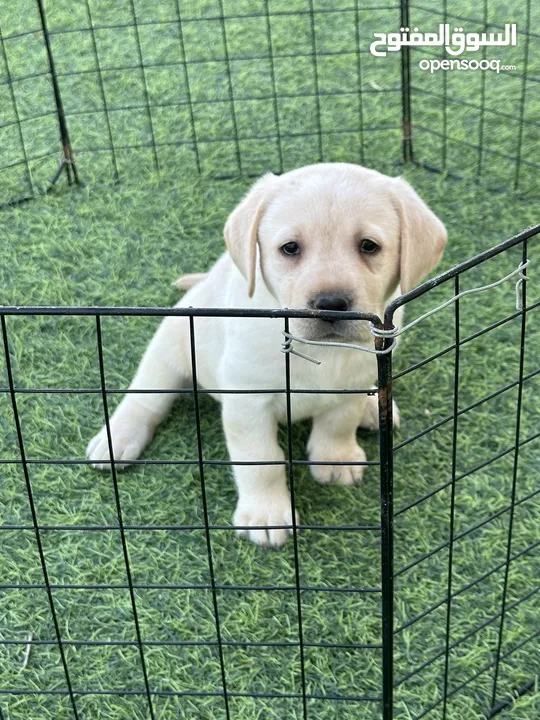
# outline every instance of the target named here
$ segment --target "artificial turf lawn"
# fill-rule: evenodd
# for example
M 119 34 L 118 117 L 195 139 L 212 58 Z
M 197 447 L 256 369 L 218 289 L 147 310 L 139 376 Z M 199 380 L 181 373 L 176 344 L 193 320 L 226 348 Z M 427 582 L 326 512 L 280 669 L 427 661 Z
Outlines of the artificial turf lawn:
M 180 273 L 204 270 L 221 254 L 223 221 L 246 188 L 248 180 L 213 181 L 209 175 L 228 174 L 249 173 L 292 168 L 318 159 L 358 161 L 395 174 L 401 139 L 400 65 L 397 53 L 379 61 L 366 52 L 374 31 L 396 30 L 400 9 L 351 11 L 348 1 L 316 2 L 313 28 L 305 0 L 271 1 L 272 64 L 264 15 L 264 1 L 223 0 L 227 34 L 234 108 L 230 101 L 219 1 L 200 0 L 79 3 L 57 0 L 46 5 L 62 95 L 84 189 L 51 196 L 1 214 L 0 271 L 3 304 L 70 305 L 171 305 L 179 295 L 169 285 Z M 220 696 L 170 696 L 167 692 L 219 692 L 222 687 L 210 591 L 169 586 L 209 585 L 206 545 L 202 530 L 127 530 L 127 537 L 143 641 L 178 645 L 145 644 L 145 659 L 157 718 L 225 718 Z M 136 720 L 149 717 L 144 695 L 99 695 L 100 690 L 142 691 L 143 684 L 118 530 L 42 530 L 42 538 L 52 584 L 63 640 L 95 642 L 94 646 L 65 645 L 73 688 L 96 693 L 76 696 L 81 719 Z M 230 590 L 227 586 L 294 586 L 293 544 L 273 553 L 237 540 L 231 530 L 215 530 L 212 541 L 224 651 L 231 718 L 302 718 L 301 700 L 268 696 L 301 691 L 296 596 L 292 590 Z M 521 156 L 520 189 L 524 195 L 538 187 L 534 152 L 539 142 L 535 85 L 510 74 L 454 73 L 432 75 L 418 71 L 413 50 L 413 116 L 416 157 L 462 174 L 479 172 L 485 183 L 511 186 Z M 9 0 L 0 11 L 5 53 L 0 52 L 0 76 L 20 79 L 0 84 L 0 202 L 42 188 L 57 166 L 58 133 L 42 40 L 38 19 L 34 0 Z M 16 385 L 27 388 L 97 388 L 99 384 L 95 324 L 92 318 L 9 318 L 7 322 Z M 491 703 L 492 668 L 458 691 L 460 685 L 490 664 L 496 648 L 504 570 L 499 569 L 456 597 L 452 603 L 448 720 L 476 720 Z M 449 227 L 450 243 L 441 268 L 452 266 L 539 220 L 533 204 L 416 170 L 407 170 L 406 176 Z M 455 533 L 494 518 L 454 544 L 454 590 L 460 590 L 505 560 L 513 453 L 457 483 Z M 3 530 L 0 557 L 0 625 L 3 639 L 55 639 L 42 579 L 33 530 Z M 88 441 L 103 421 L 99 394 L 17 395 L 28 459 L 82 459 Z M 41 526 L 111 526 L 117 523 L 111 478 L 82 465 L 30 465 L 30 476 Z M 200 525 L 203 519 L 197 466 L 147 465 L 118 475 L 125 524 L 135 526 Z M 304 587 L 370 588 L 380 586 L 378 532 L 304 530 L 298 538 L 301 581 Z M 396 689 L 396 717 L 410 720 L 441 698 L 446 604 L 396 635 L 396 681 L 419 669 Z M 306 643 L 380 643 L 380 597 L 373 593 L 302 591 L 303 635 Z M 519 318 L 461 347 L 460 407 L 468 406 L 518 378 L 519 327 Z M 307 647 L 305 651 L 307 691 L 312 695 L 380 696 L 380 650 Z M 451 353 L 394 382 L 403 418 L 397 444 L 451 415 L 455 357 Z M 311 525 L 378 524 L 378 472 L 372 467 L 358 488 L 319 487 L 298 467 L 297 504 L 303 521 Z M 396 511 L 451 480 L 452 421 L 395 452 Z M 516 386 L 459 418 L 457 474 L 463 474 L 514 442 Z M 449 487 L 396 517 L 396 567 L 398 571 L 446 542 L 449 536 Z M 510 567 L 503 654 L 536 633 L 538 556 L 536 548 L 514 560 Z M 109 388 L 125 388 L 158 321 L 147 318 L 103 319 L 105 371 Z M 396 579 L 396 628 L 446 598 L 448 549 L 444 547 Z M 23 671 L 24 645 L 0 645 L 0 688 L 63 690 L 67 686 L 56 647 L 36 644 Z M 196 459 L 193 398 L 180 401 L 144 457 L 152 459 Z M 454 341 L 453 309 L 447 309 L 405 335 L 395 359 L 397 373 Z M 460 303 L 462 338 L 514 312 L 513 282 Z M 66 696 L 29 694 L 0 698 L 5 720 L 59 720 L 74 717 Z M 21 466 L 3 463 L 0 468 L 3 525 L 32 525 Z M 236 497 L 229 469 L 215 466 L 205 469 L 210 521 L 229 525 Z M 529 679 L 539 667 L 538 642 L 532 639 L 501 665 L 498 699 Z M 380 718 L 379 703 L 310 699 L 308 718 Z M 515 507 L 513 555 L 538 540 L 538 495 Z M 205 458 L 226 459 L 218 408 L 209 398 L 200 398 Z M 520 449 L 517 501 L 538 489 L 538 441 Z M 495 280 L 518 267 L 518 249 L 463 277 L 463 289 Z M 0 392 L 0 459 L 19 457 L 9 395 Z M 522 439 L 538 432 L 537 376 L 525 382 Z M 532 720 L 539 715 L 539 693 L 530 693 L 501 715 L 509 720 Z M 534 372 L 540 344 L 533 314 L 528 317 L 525 373 Z M 454 289 L 446 286 L 415 303 L 408 313 L 411 318 L 449 297 Z M 525 4 L 510 18 L 505 4 L 491 4 L 489 21 L 525 23 Z M 467 18 L 467 31 L 483 30 L 475 4 L 462 0 L 452 11 Z M 411 21 L 430 28 L 444 18 L 428 8 L 411 8 Z M 303 460 L 309 424 L 294 426 L 294 457 Z M 536 243 L 531 242 L 529 302 L 537 302 Z M 70 32 L 89 25 L 90 6 L 104 89 L 100 85 L 91 32 Z M 360 433 L 370 461 L 378 457 L 377 437 Z M 539 43 L 529 43 L 529 74 L 538 74 Z M 500 57 L 523 69 L 523 44 Z M 538 27 L 540 6 L 533 5 L 530 27 Z M 116 169 L 125 182 L 107 186 Z M 244 640 L 264 643 L 258 647 L 235 646 Z M 139 25 L 138 41 L 132 26 L 134 7 Z M 99 645 L 106 640 L 126 641 L 124 646 Z M 180 39 L 177 8 L 185 21 Z M 24 144 L 30 163 L 20 164 Z M 151 175 L 156 159 L 163 173 Z M 441 718 L 441 705 L 427 717 Z
M 152 178 L 144 185 L 86 189 L 46 198 L 4 214 L 0 264 L 4 304 L 169 305 L 178 296 L 169 283 L 183 272 L 204 269 L 222 252 L 222 222 L 248 183 L 187 177 L 174 182 Z M 204 532 L 200 531 L 128 530 L 128 543 L 143 640 L 184 642 L 179 646 L 148 645 L 144 648 L 152 690 L 220 691 L 221 677 L 216 647 L 189 646 L 189 640 L 216 641 L 210 591 L 167 589 L 167 585 L 209 584 Z M 50 579 L 55 584 L 84 586 L 53 591 L 64 640 L 135 640 L 118 531 L 42 531 Z M 95 388 L 99 386 L 95 325 L 91 318 L 9 318 L 7 322 L 16 384 L 20 387 Z M 448 225 L 451 240 L 442 267 L 449 267 L 532 223 L 535 209 L 518 200 L 493 194 L 413 169 L 405 174 Z M 29 471 L 41 526 L 114 526 L 116 518 L 111 478 L 85 466 L 32 464 Z M 21 394 L 18 398 L 27 458 L 83 458 L 87 441 L 103 422 L 99 395 Z M 126 525 L 200 525 L 203 519 L 197 466 L 150 465 L 132 468 L 118 476 Z M 305 530 L 298 538 L 301 584 L 312 587 L 379 587 L 379 533 Z M 217 594 L 224 641 L 296 642 L 298 635 L 295 593 L 290 590 L 221 590 Z M 375 644 L 380 642 L 380 596 L 372 593 L 306 591 L 301 594 L 305 642 Z M 518 318 L 461 348 L 460 408 L 517 379 L 519 324 Z M 307 648 L 305 652 L 307 689 L 313 695 L 379 696 L 381 680 L 378 649 Z M 211 531 L 216 583 L 249 586 L 294 586 L 292 543 L 274 553 L 237 540 L 231 530 Z M 303 521 L 312 525 L 378 524 L 378 472 L 372 467 L 359 488 L 320 487 L 297 468 L 297 504 Z M 228 689 L 233 693 L 298 693 L 301 685 L 298 647 L 224 647 Z M 395 435 L 398 443 L 452 413 L 453 357 L 453 352 L 394 382 L 403 426 Z M 396 452 L 396 510 L 450 480 L 452 422 Z M 513 443 L 516 387 L 460 417 L 458 428 L 458 475 Z M 67 662 L 75 689 L 142 689 L 142 675 L 136 646 L 66 646 Z M 449 487 L 396 518 L 396 568 L 401 569 L 449 538 Z M 512 454 L 458 482 L 456 494 L 456 534 L 509 506 Z M 150 318 L 106 318 L 103 322 L 105 368 L 109 388 L 126 387 L 157 321 Z M 396 628 L 446 596 L 448 549 L 443 548 L 396 579 Z M 508 510 L 456 543 L 454 553 L 454 589 L 459 589 L 505 560 Z M 508 602 L 533 594 L 506 614 L 503 653 L 536 631 L 538 558 L 533 550 L 510 564 Z M 65 682 L 57 648 L 34 645 L 27 669 L 21 670 L 24 646 L 2 646 L 1 686 L 9 689 L 65 688 Z M 0 603 L 4 638 L 23 639 L 30 630 L 40 640 L 55 638 L 44 589 L 2 589 Z M 444 649 L 445 604 L 396 636 L 396 679 L 401 678 Z M 502 568 L 453 600 L 451 638 L 457 641 L 499 611 L 503 574 Z M 144 457 L 157 459 L 196 459 L 193 399 L 180 400 Z M 2 583 L 42 583 L 32 530 L 2 530 Z M 405 336 L 394 361 L 397 372 L 453 342 L 453 311 L 445 310 Z M 499 631 L 496 619 L 455 646 L 450 661 L 450 691 L 492 661 Z M 483 295 L 461 301 L 462 337 L 512 313 L 515 304 L 512 281 Z M 440 697 L 443 658 L 397 688 L 398 717 L 412 717 Z M 83 718 L 147 718 L 144 696 L 83 695 L 76 700 Z M 31 525 L 31 520 L 21 467 L 4 463 L 2 467 L 2 525 Z M 221 698 L 157 696 L 153 701 L 158 718 L 225 717 Z M 211 523 L 229 524 L 236 494 L 228 468 L 209 466 L 205 474 Z M 67 698 L 27 695 L 1 701 L 6 718 L 70 718 Z M 301 717 L 301 700 L 235 696 L 230 699 L 231 717 Z M 479 718 L 489 703 L 492 669 L 450 698 L 447 717 Z M 499 697 L 528 679 L 538 666 L 538 646 L 533 640 L 511 655 L 512 664 L 501 664 Z M 379 704 L 309 699 L 309 718 L 378 718 Z M 202 435 L 206 459 L 227 458 L 217 405 L 209 398 L 201 398 Z M 537 495 L 515 508 L 513 555 L 536 540 L 540 509 Z M 517 500 L 538 488 L 538 441 L 521 448 Z M 521 255 L 516 251 L 463 278 L 463 288 L 491 281 L 517 267 Z M 8 394 L 0 395 L 1 458 L 19 457 Z M 522 439 L 538 429 L 537 376 L 525 383 Z M 525 373 L 535 370 L 540 337 L 531 316 L 528 327 Z M 303 460 L 309 424 L 294 425 L 294 457 Z M 507 713 L 509 718 L 534 718 L 535 701 L 528 696 Z M 409 318 L 450 296 L 450 287 L 416 302 Z M 359 433 L 369 459 L 377 459 L 377 436 Z M 531 281 L 528 302 L 537 301 L 539 292 Z M 120 586 L 114 589 L 87 589 L 92 584 Z M 532 275 L 538 254 L 531 242 Z

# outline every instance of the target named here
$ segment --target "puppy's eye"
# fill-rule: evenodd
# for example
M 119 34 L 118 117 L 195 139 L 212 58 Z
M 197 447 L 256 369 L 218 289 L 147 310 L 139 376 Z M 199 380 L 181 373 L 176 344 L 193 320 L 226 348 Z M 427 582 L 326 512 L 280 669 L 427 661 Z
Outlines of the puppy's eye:
M 378 244 L 372 240 L 368 239 L 363 239 L 360 243 L 360 252 L 368 254 L 373 254 L 377 252 L 380 248 Z
M 280 249 L 282 253 L 288 256 L 296 256 L 300 254 L 300 246 L 296 241 L 291 241 L 282 245 Z

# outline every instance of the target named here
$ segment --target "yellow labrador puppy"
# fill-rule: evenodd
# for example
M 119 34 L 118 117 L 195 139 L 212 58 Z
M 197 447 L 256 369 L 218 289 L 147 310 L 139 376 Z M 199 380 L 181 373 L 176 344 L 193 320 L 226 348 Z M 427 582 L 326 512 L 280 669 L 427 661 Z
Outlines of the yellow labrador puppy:
M 355 165 L 338 163 L 313 165 L 275 176 L 269 173 L 258 180 L 227 220 L 224 233 L 228 249 L 206 275 L 186 276 L 180 284 L 192 287 L 176 307 L 267 308 L 351 310 L 381 315 L 391 299 L 415 286 L 439 261 L 447 240 L 444 226 L 406 181 Z M 366 457 L 355 436 L 358 425 L 372 427 L 376 418 L 376 399 L 362 395 L 316 394 L 319 389 L 371 388 L 377 376 L 376 356 L 347 348 L 309 347 L 309 354 L 322 362 L 320 366 L 291 355 L 291 388 L 315 390 L 315 394 L 292 394 L 292 420 L 314 418 L 308 445 L 310 462 L 312 476 L 320 483 L 353 484 L 362 478 L 363 466 L 330 463 L 364 462 Z M 195 318 L 197 375 L 199 385 L 211 389 L 267 389 L 284 387 L 284 360 L 281 351 L 283 321 L 264 318 Z M 233 524 L 254 529 L 238 531 L 260 545 L 280 546 L 288 537 L 292 520 L 291 501 L 284 464 L 233 466 L 239 498 Z M 222 404 L 222 420 L 231 461 L 283 462 L 284 453 L 277 441 L 278 423 L 287 419 L 285 394 L 214 394 Z M 191 355 L 188 317 L 165 317 L 143 357 L 131 387 L 135 389 L 171 389 L 189 386 L 191 379 Z M 110 420 L 114 459 L 124 465 L 138 458 L 173 404 L 175 394 L 127 394 Z M 330 322 L 318 319 L 291 319 L 291 333 L 310 340 L 333 340 L 374 345 L 368 326 L 363 320 Z M 108 469 L 110 457 L 105 427 L 88 445 L 87 455 L 97 468 Z

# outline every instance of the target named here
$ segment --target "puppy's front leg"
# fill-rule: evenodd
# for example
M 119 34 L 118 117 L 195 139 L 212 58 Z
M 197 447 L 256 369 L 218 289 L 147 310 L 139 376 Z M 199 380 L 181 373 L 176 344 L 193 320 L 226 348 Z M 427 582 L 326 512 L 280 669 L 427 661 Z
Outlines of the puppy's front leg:
M 187 317 L 165 317 L 143 356 L 136 374 L 130 386 L 131 390 L 154 390 L 179 389 L 191 375 L 191 363 L 188 352 L 189 330 Z M 114 458 L 119 469 L 137 459 L 152 438 L 157 427 L 167 414 L 176 398 L 175 393 L 131 393 L 126 395 L 110 419 L 110 427 Z M 97 469 L 107 469 L 111 466 L 106 425 L 101 430 L 90 442 L 87 448 L 87 456 Z
M 312 476 L 320 483 L 335 483 L 343 485 L 350 485 L 360 481 L 364 470 L 364 465 L 349 465 L 345 463 L 363 463 L 367 460 L 365 453 L 356 441 L 356 432 L 359 417 L 361 417 L 365 407 L 366 395 L 345 397 L 338 406 L 318 416 L 314 417 L 312 430 L 308 443 L 309 461 L 314 464 L 310 466 Z M 321 465 L 315 463 L 327 463 Z
M 274 465 L 234 465 L 234 473 L 238 491 L 238 501 L 233 520 L 234 526 L 244 526 L 250 528 L 236 531 L 238 535 L 247 537 L 257 544 L 277 547 L 283 544 L 291 533 L 292 519 L 291 497 L 287 485 L 286 471 L 284 464 Z M 284 462 L 284 454 L 277 441 L 277 422 L 273 408 L 266 397 L 262 401 L 260 396 L 248 396 L 228 395 L 223 402 L 223 422 L 230 459 L 234 461 L 267 462 Z

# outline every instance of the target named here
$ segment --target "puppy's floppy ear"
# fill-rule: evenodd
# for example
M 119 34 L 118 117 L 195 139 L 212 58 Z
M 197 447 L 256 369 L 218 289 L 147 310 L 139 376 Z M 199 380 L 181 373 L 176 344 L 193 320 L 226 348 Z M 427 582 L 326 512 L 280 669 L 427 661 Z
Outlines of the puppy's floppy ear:
M 406 181 L 401 178 L 393 179 L 395 203 L 400 217 L 401 255 L 400 283 L 402 292 L 406 293 L 417 285 L 429 272 L 435 268 L 442 256 L 447 240 L 447 233 L 444 225 Z
M 231 256 L 234 262 L 248 283 L 248 295 L 252 298 L 255 286 L 258 233 L 260 222 L 272 195 L 272 191 L 277 182 L 277 177 L 270 172 L 258 180 L 228 218 L 224 228 L 225 241 Z

